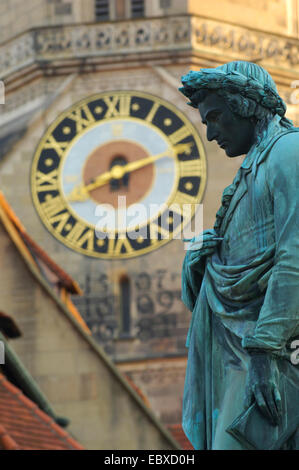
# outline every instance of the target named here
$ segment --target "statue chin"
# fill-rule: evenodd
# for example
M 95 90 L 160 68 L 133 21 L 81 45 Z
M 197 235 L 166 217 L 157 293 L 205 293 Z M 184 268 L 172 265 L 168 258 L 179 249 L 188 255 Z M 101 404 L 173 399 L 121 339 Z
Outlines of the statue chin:
M 225 148 L 225 152 L 228 157 L 231 158 L 242 156 L 247 154 L 249 152 L 243 151 L 245 150 L 232 149 L 228 147 L 229 148 Z
M 241 155 L 241 153 L 236 151 L 233 151 L 233 150 L 229 148 L 225 148 L 225 152 L 227 156 L 231 158 L 236 157 Z

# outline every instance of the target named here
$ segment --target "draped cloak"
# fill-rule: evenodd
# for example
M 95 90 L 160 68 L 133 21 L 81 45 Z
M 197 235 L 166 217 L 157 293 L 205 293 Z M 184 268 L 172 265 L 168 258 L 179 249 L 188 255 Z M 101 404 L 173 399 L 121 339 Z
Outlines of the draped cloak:
M 282 400 L 292 404 L 291 417 L 289 411 L 283 417 L 285 430 L 294 416 L 299 419 L 299 369 L 293 347 L 299 344 L 299 138 L 299 128 L 283 128 L 277 114 L 269 125 L 264 139 L 258 146 L 254 145 L 246 156 L 233 182 L 223 193 L 222 206 L 216 216 L 215 231 L 223 240 L 212 255 L 201 259 L 198 266 L 191 268 L 188 264 L 188 251 L 184 261 L 182 273 L 182 300 L 192 314 L 187 340 L 188 353 L 183 404 L 183 429 L 195 449 L 240 449 L 247 448 L 228 434 L 226 430 L 243 410 L 243 403 L 249 360 L 248 350 L 252 348 L 266 351 L 276 357 L 280 378 L 285 377 L 295 388 L 296 392 L 291 397 L 281 389 Z M 298 430 L 287 442 L 281 442 L 278 448 L 299 448 Z M 270 437 L 272 448 L 277 448 L 278 437 L 277 430 L 274 426 Z M 259 430 L 263 427 L 263 420 L 255 424 Z

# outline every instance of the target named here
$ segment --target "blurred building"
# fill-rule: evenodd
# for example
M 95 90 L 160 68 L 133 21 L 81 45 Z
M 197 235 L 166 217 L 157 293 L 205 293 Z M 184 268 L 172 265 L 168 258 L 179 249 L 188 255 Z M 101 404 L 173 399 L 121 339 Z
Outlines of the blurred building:
M 70 299 L 70 294 L 81 295 L 77 285 L 35 242 L 26 231 L 1 193 L 0 196 L 0 238 L 1 266 L 0 277 L 2 310 L 16 313 L 13 317 L 0 312 L 0 345 L 1 349 L 0 368 L 0 445 L 11 445 L 13 449 L 42 449 L 81 448 L 59 426 L 68 426 L 68 431 L 87 449 L 177 449 L 179 445 L 170 432 L 166 430 L 150 408 L 149 402 L 135 383 L 121 373 L 91 336 L 91 332 Z M 18 340 L 12 345 L 13 338 Z
M 174 145 L 203 144 L 200 157 L 202 165 L 195 170 L 200 181 L 199 202 L 203 203 L 203 229 L 213 225 L 223 189 L 231 182 L 241 162 L 241 158 L 228 159 L 215 143 L 206 141 L 204 128 L 197 112 L 186 105 L 186 101 L 178 92 L 180 77 L 191 69 L 213 66 L 232 60 L 241 59 L 259 63 L 271 73 L 288 107 L 288 117 L 299 123 L 297 87 L 299 75 L 298 0 L 288 0 L 108 0 L 2 0 L 0 7 L 0 78 L 5 82 L 5 105 L 0 105 L 0 156 L 1 189 L 24 226 L 47 254 L 78 282 L 83 295 L 71 299 L 94 338 L 112 360 L 146 396 L 152 409 L 164 424 L 173 429 L 180 423 L 186 356 L 185 342 L 190 316 L 180 301 L 180 275 L 185 252 L 182 241 L 176 239 L 157 247 L 146 247 L 138 252 L 137 246 L 121 244 L 113 252 L 112 259 L 100 249 L 100 243 L 83 227 L 76 239 L 71 229 L 79 226 L 67 219 L 63 207 L 55 212 L 56 183 L 61 180 L 51 165 L 55 159 L 63 159 L 78 143 L 83 142 L 65 177 L 70 185 L 85 175 L 75 164 L 85 151 L 91 174 L 109 171 L 109 157 L 117 158 L 117 166 L 137 158 L 135 152 L 143 143 L 129 136 L 128 115 L 139 122 L 144 145 L 144 158 L 148 158 L 152 143 L 151 130 Z M 157 178 L 159 167 L 153 164 L 139 170 L 137 181 L 132 178 L 122 184 L 135 201 L 154 187 L 157 201 L 164 202 L 163 184 Z M 113 122 L 110 140 L 105 142 L 106 168 L 99 171 L 89 147 L 90 140 L 80 140 L 93 127 Z M 36 340 L 34 322 L 27 311 L 28 330 L 32 332 L 26 343 L 28 357 Z M 118 188 L 110 186 L 98 196 L 108 202 Z M 21 306 L 24 300 L 22 288 L 13 291 Z M 188 161 L 188 151 L 177 156 L 180 162 Z M 144 115 L 138 113 L 143 106 L 151 102 Z M 96 256 L 84 254 L 88 247 L 95 251 Z M 49 208 L 48 218 L 42 216 L 42 208 Z M 99 156 L 104 155 L 103 141 L 100 146 Z M 191 179 L 185 188 L 193 188 Z M 54 236 L 59 227 L 61 237 Z M 36 180 L 41 184 L 36 193 Z M 52 207 L 45 205 L 53 199 Z M 165 187 L 168 168 L 165 168 Z M 49 220 L 55 221 L 49 229 Z
M 9 345 L 8 340 L 15 339 L 21 336 L 21 332 L 12 318 L 1 312 L 0 317 L 0 339 L 5 351 L 6 361 L 4 365 L 1 356 L 0 377 L 0 450 L 83 450 L 83 447 L 61 428 L 67 424 L 67 420 L 56 415 L 47 399 L 40 390 L 37 384 Z

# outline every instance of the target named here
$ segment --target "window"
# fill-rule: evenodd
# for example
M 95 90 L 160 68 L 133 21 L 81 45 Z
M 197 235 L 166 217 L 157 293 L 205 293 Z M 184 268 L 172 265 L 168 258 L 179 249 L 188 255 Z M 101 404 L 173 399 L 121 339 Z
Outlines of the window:
M 102 21 L 109 20 L 109 0 L 95 0 L 95 13 L 96 21 Z
M 95 0 L 95 17 L 96 21 L 116 20 L 120 19 L 131 18 L 137 18 L 144 17 L 145 13 L 145 0 Z
M 131 17 L 134 18 L 143 17 L 144 15 L 144 0 L 131 0 Z
M 68 15 L 72 14 L 72 4 L 68 2 L 69 3 L 60 3 L 56 5 L 55 6 L 55 14 L 58 15 Z
M 161 9 L 165 9 L 170 8 L 171 4 L 171 0 L 160 0 L 160 7 Z
M 130 279 L 125 275 L 120 278 L 119 284 L 120 282 L 120 299 L 121 329 L 120 327 L 121 336 L 129 336 L 131 328 L 131 311 L 130 313 L 131 296 Z

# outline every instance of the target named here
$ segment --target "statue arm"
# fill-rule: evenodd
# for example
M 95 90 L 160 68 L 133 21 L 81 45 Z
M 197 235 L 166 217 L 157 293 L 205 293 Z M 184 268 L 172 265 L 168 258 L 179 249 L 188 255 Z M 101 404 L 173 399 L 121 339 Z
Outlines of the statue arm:
M 260 311 L 254 334 L 243 339 L 243 345 L 248 351 L 250 355 L 250 361 L 247 378 L 244 404 L 246 409 L 255 400 L 264 416 L 275 425 L 279 422 L 282 412 L 282 400 L 279 385 L 277 362 L 271 352 L 281 350 L 292 337 L 299 332 L 299 231 L 299 195 L 298 191 L 299 167 L 298 151 L 299 147 L 299 133 L 294 133 L 281 138 L 273 148 L 267 160 L 267 180 L 271 191 L 274 215 L 275 237 L 276 246 L 273 269 L 268 284 L 263 305 Z
M 213 230 L 206 230 L 198 236 L 192 239 L 184 260 L 182 271 L 182 301 L 192 313 L 198 295 L 200 290 L 205 271 L 206 260 L 207 256 L 213 254 L 217 246 L 221 240 L 217 236 L 216 232 Z
M 253 335 L 243 339 L 243 346 L 248 349 L 258 349 L 268 351 L 278 351 L 282 349 L 290 338 L 299 333 L 299 194 L 298 188 L 299 176 L 299 133 L 295 132 L 282 137 L 273 147 L 267 161 L 267 177 L 272 195 L 274 215 L 276 249 L 273 269 L 269 281 L 265 297 Z
M 204 272 L 194 270 L 190 267 L 189 260 L 189 255 L 187 251 L 184 261 L 182 271 L 182 301 L 191 312 L 193 311 L 196 301 L 198 295 L 200 290 Z

